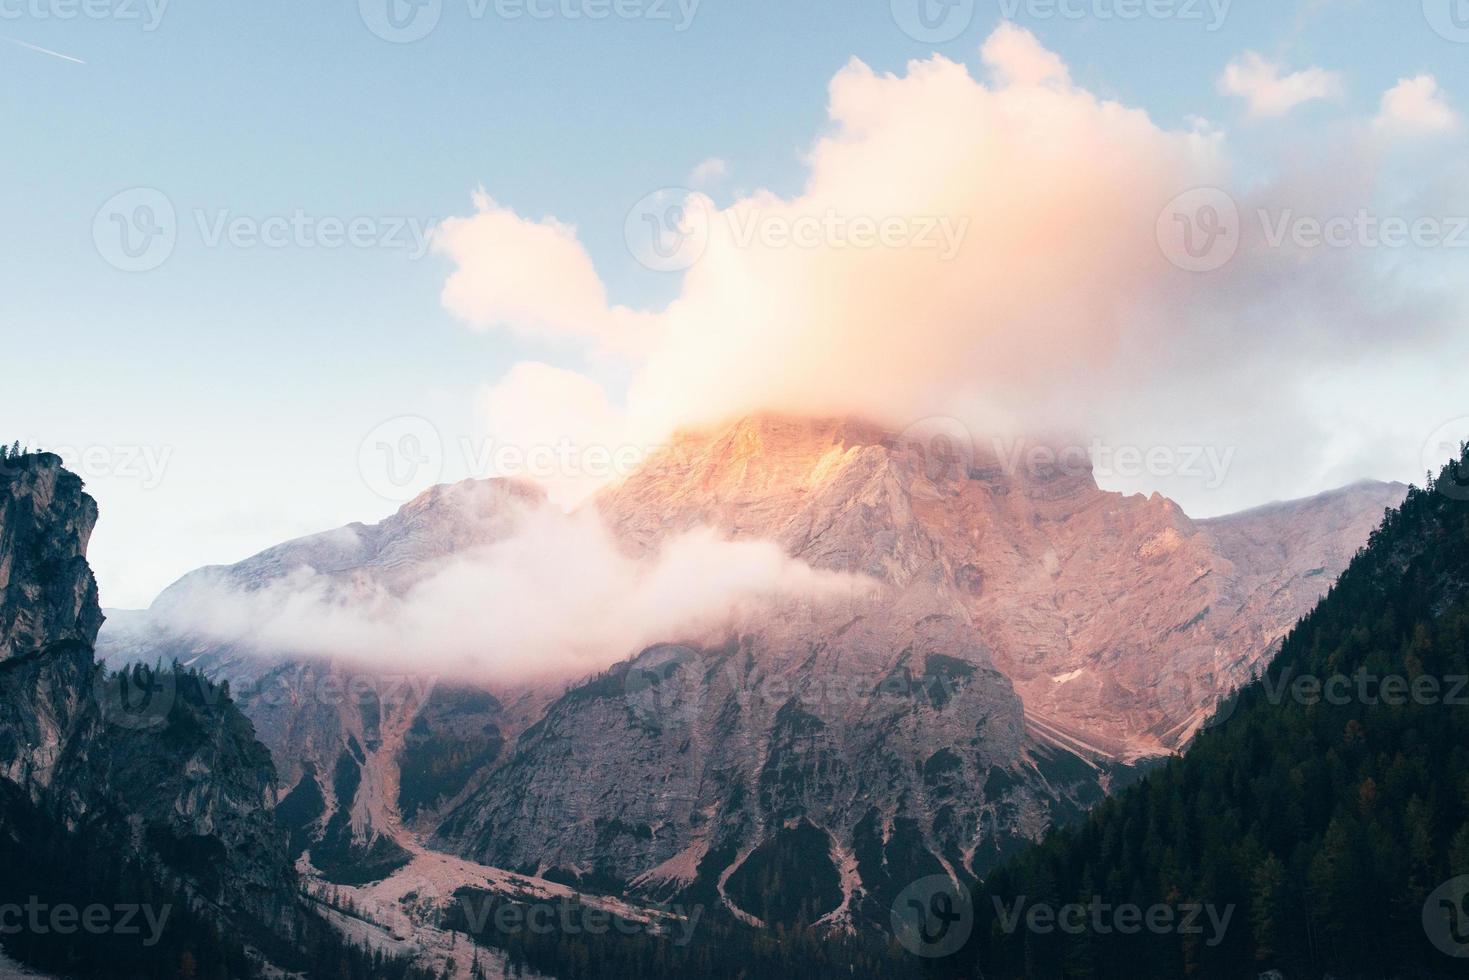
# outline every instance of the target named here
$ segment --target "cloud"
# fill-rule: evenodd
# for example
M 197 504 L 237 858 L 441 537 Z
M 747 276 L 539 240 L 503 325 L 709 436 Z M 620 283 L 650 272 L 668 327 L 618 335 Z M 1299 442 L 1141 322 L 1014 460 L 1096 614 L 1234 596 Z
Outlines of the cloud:
M 726 540 L 703 528 L 672 537 L 653 556 L 639 560 L 626 555 L 592 509 L 571 516 L 551 506 L 524 506 L 515 516 L 514 529 L 499 542 L 434 563 L 425 577 L 401 590 L 368 573 L 334 577 L 300 566 L 262 588 L 242 588 L 220 575 L 197 575 L 183 581 L 149 612 L 151 629 L 287 657 L 343 658 L 365 666 L 400 669 L 410 654 L 416 671 L 492 683 L 542 682 L 580 677 L 604 668 L 653 643 L 673 639 L 721 641 L 735 619 L 769 603 L 794 602 L 800 607 L 862 598 L 875 586 L 866 579 L 817 570 L 788 557 L 772 542 Z
M 480 476 L 527 478 L 541 484 L 556 504 L 570 510 L 607 482 L 627 476 L 647 455 L 649 448 L 626 443 L 626 424 L 621 411 L 611 404 L 603 387 L 587 376 L 538 362 L 521 362 L 495 384 L 481 387 L 477 397 L 477 416 L 484 437 L 476 447 L 482 457 L 474 461 L 473 471 Z
M 689 180 L 692 187 L 704 187 L 729 175 L 730 169 L 728 162 L 719 157 L 710 157 L 698 164 L 690 173 Z
M 1378 218 L 1465 213 L 1452 154 L 1405 172 L 1388 165 L 1370 125 L 1295 134 L 1277 158 L 1249 161 L 1247 183 L 1223 133 L 1201 123 L 1170 129 L 1140 110 L 1086 91 L 1030 34 L 1009 25 L 984 44 L 987 83 L 942 55 L 911 62 L 901 74 L 881 73 L 854 59 L 829 83 L 829 125 L 806 154 L 807 177 L 798 193 L 752 192 L 719 209 L 701 195 L 688 200 L 681 226 L 697 233 L 675 300 L 639 315 L 647 344 L 627 360 L 630 378 L 619 401 L 626 442 L 654 444 L 676 427 L 711 425 L 753 410 L 863 417 L 901 429 L 926 416 L 955 416 L 981 436 L 1073 434 L 1103 439 L 1113 446 L 1238 449 L 1226 486 L 1207 492 L 1180 476 L 1120 489 L 1159 489 L 1204 514 L 1314 490 L 1343 448 L 1308 387 L 1320 374 L 1374 363 L 1386 349 L 1413 351 L 1425 371 L 1464 348 L 1466 303 L 1451 251 L 1301 245 L 1291 231 L 1368 212 Z M 1387 390 L 1371 393 L 1405 445 L 1415 445 L 1439 423 L 1396 411 Z M 1192 272 L 1165 231 L 1204 248 L 1218 240 L 1229 250 L 1209 272 Z M 1209 207 L 1176 210 L 1204 187 Z M 477 267 L 465 263 L 454 276 L 474 280 Z
M 1400 132 L 1445 133 L 1458 129 L 1459 117 L 1449 105 L 1435 78 L 1430 75 L 1422 75 L 1412 78 L 1404 78 L 1383 96 L 1377 124 L 1380 128 Z
M 467 217 L 447 219 L 434 230 L 432 249 L 449 257 L 460 269 L 448 278 L 441 296 L 446 309 L 479 329 L 509 326 L 519 330 L 569 338 L 591 339 L 613 348 L 636 345 L 641 318 L 620 306 L 609 308 L 605 289 L 574 228 L 550 218 L 539 221 L 529 220 L 500 205 L 482 191 L 474 196 L 475 213 Z
M 1228 65 L 1220 81 L 1220 91 L 1246 99 L 1250 116 L 1257 118 L 1274 118 L 1284 116 L 1296 107 L 1311 101 L 1334 98 L 1340 95 L 1344 87 L 1341 76 L 1337 73 L 1314 67 L 1284 75 L 1282 68 L 1255 52 L 1247 52 Z
M 990 69 L 995 80 L 1001 84 L 1036 85 L 1052 82 L 1066 85 L 1070 80 L 1069 71 L 1059 56 L 1043 47 L 1030 31 L 1005 22 L 987 40 L 981 48 L 982 59 Z

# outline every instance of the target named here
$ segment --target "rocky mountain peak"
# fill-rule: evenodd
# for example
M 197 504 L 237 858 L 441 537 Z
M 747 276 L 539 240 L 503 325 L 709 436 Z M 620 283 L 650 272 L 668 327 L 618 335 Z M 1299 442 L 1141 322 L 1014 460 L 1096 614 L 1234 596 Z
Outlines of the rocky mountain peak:
M 0 460 L 0 662 L 35 655 L 52 644 L 69 640 L 91 648 L 103 622 L 94 579 L 84 556 L 97 517 L 97 503 L 83 491 L 82 479 L 64 470 L 59 456 L 39 453 Z

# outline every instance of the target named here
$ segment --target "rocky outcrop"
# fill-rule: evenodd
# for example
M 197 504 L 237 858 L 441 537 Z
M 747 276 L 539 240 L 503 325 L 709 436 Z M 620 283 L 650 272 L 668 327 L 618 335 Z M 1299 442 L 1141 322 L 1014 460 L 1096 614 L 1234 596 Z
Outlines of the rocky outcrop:
M 117 864 L 137 865 L 167 893 L 181 895 L 200 920 L 228 924 L 237 936 L 262 943 L 290 938 L 294 930 L 295 884 L 282 835 L 271 811 L 275 793 L 275 772 L 268 755 L 225 691 L 188 672 L 135 669 L 110 677 L 94 665 L 92 645 L 102 620 L 84 551 L 98 511 L 77 477 L 63 470 L 58 457 L 40 454 L 0 462 L 0 652 L 0 832 L 6 847 L 26 850 L 28 828 L 68 835 Z
M 377 525 L 357 524 L 287 542 L 231 566 L 204 568 L 189 574 L 162 593 L 148 611 L 120 612 L 103 635 L 99 653 L 111 665 L 176 659 L 231 685 L 236 699 L 272 755 L 280 772 L 281 814 L 292 834 L 294 857 L 308 851 L 311 864 L 328 880 L 347 885 L 382 879 L 411 859 L 397 839 L 416 821 L 431 830 L 440 807 L 457 801 L 496 762 L 504 741 L 501 729 L 513 725 L 496 697 L 484 689 L 441 679 L 430 671 L 415 670 L 410 656 L 399 669 L 365 665 L 348 655 L 323 660 L 288 649 L 263 649 L 244 635 L 236 643 L 214 630 L 196 628 L 196 607 L 311 578 L 311 585 L 336 601 L 363 604 L 401 596 L 455 556 L 502 541 L 517 528 L 525 510 L 544 503 L 544 495 L 529 485 L 503 481 L 468 481 L 429 490 Z
M 605 493 L 599 505 L 624 539 L 641 548 L 681 529 L 708 524 L 735 538 L 772 538 L 813 567 L 866 574 L 884 584 L 884 606 L 922 595 L 967 627 L 1016 687 L 1039 734 L 1124 761 L 1172 752 L 1185 742 L 1222 695 L 1246 680 L 1294 622 L 1315 604 L 1382 516 L 1407 493 L 1402 484 L 1364 483 L 1309 499 L 1210 521 L 1193 521 L 1171 500 L 1100 491 L 1088 463 L 1064 453 L 1007 453 L 997 446 L 936 441 L 932 433 L 895 434 L 847 421 L 763 417 L 746 419 L 728 429 L 685 436 L 624 484 Z
M 1363 484 L 1320 502 L 1285 506 L 1218 522 L 1194 522 L 1169 500 L 1102 492 L 1087 465 L 1015 465 L 993 451 L 905 438 L 856 422 L 759 417 L 716 432 L 685 436 L 597 504 L 622 541 L 637 552 L 694 527 L 712 527 L 734 539 L 768 539 L 814 567 L 868 577 L 877 590 L 841 603 L 803 603 L 766 609 L 735 624 L 730 639 L 654 648 L 561 698 L 518 741 L 506 762 L 441 828 L 438 844 L 489 863 L 659 894 L 682 891 L 718 898 L 741 915 L 759 917 L 739 902 L 744 862 L 790 852 L 778 843 L 797 824 L 827 835 L 822 867 L 777 868 L 776 881 L 842 880 L 842 900 L 807 907 L 833 919 L 883 913 L 885 897 L 924 874 L 980 875 L 1021 842 L 1088 805 L 1139 762 L 1183 746 L 1227 692 L 1246 678 L 1333 580 L 1376 519 L 1407 488 Z
M 0 462 L 0 480 L 6 491 L 0 499 L 0 663 L 35 655 L 47 646 L 69 641 L 91 647 L 102 623 L 95 582 L 85 559 L 86 547 L 98 514 L 95 503 L 81 491 L 81 480 L 61 469 L 57 456 L 37 455 Z

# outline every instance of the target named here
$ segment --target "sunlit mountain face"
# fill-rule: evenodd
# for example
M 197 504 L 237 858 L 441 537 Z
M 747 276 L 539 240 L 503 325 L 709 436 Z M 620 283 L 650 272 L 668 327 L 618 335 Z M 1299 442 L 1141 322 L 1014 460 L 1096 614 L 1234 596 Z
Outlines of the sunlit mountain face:
M 776 3 L 772 0 L 362 0 L 354 8 L 181 10 L 165 2 L 31 0 L 0 12 L 0 59 L 13 78 L 0 310 L 0 978 L 170 980 L 502 978 L 1229 977 L 1440 978 L 1469 956 L 1469 789 L 1462 780 L 1463 510 L 1469 503 L 1464 250 L 1468 245 L 1463 4 L 1005 2 Z

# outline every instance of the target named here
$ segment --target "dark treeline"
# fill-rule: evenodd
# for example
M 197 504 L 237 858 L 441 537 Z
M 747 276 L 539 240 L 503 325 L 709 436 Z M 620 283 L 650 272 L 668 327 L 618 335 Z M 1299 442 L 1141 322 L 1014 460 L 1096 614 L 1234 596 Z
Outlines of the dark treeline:
M 748 926 L 708 908 L 687 933 L 682 923 L 669 923 L 659 933 L 625 923 L 622 930 L 608 924 L 604 915 L 591 929 L 583 906 L 542 908 L 543 929 L 525 927 L 533 906 L 472 889 L 462 889 L 447 914 L 445 926 L 471 935 L 478 943 L 503 951 L 511 976 L 543 973 L 567 980 L 639 978 L 643 980 L 792 980 L 851 980 L 855 978 L 956 977 L 967 975 L 968 963 L 923 960 L 877 933 L 842 935 L 800 923 L 763 929 Z M 506 906 L 514 907 L 514 914 L 503 912 Z
M 433 974 L 353 945 L 291 893 L 281 896 L 291 923 L 284 937 L 235 914 L 221 920 L 211 895 L 218 887 L 218 869 L 210 866 L 209 855 L 173 841 L 161 827 L 145 828 L 152 857 L 136 852 L 125 820 L 117 814 L 73 830 L 60 815 L 38 806 L 13 784 L 0 780 L 0 945 L 10 957 L 46 973 L 82 980 L 242 980 L 259 975 L 258 957 L 247 952 L 246 941 L 265 951 L 274 964 L 317 980 L 434 980 Z M 172 696 L 159 707 L 164 724 L 146 734 L 111 728 L 107 751 L 147 751 L 150 745 L 193 744 L 203 730 L 219 725 L 249 725 L 233 708 L 227 685 L 214 685 L 202 673 L 173 668 L 135 666 L 105 677 L 98 690 L 110 693 L 106 700 L 146 708 L 140 692 L 165 690 Z
M 1388 516 L 1325 600 L 1294 629 L 1264 676 L 1240 692 L 1218 726 L 1201 734 L 1187 753 L 992 875 L 976 895 L 978 925 L 972 947 L 978 973 L 995 978 L 1240 978 L 1278 969 L 1285 977 L 1426 977 L 1466 975 L 1465 966 L 1432 943 L 1424 919 L 1425 900 L 1469 868 L 1469 646 L 1469 460 L 1468 453 Z M 1232 917 L 1221 938 L 1207 924 L 1198 932 L 1162 925 L 1125 935 L 1090 910 L 1097 904 L 1172 908 L 1202 905 Z M 1016 923 L 1015 911 L 1036 907 L 1088 906 L 1084 929 L 1074 914 L 1064 932 L 1045 917 Z M 1444 934 L 1469 927 L 1464 907 L 1444 906 Z

